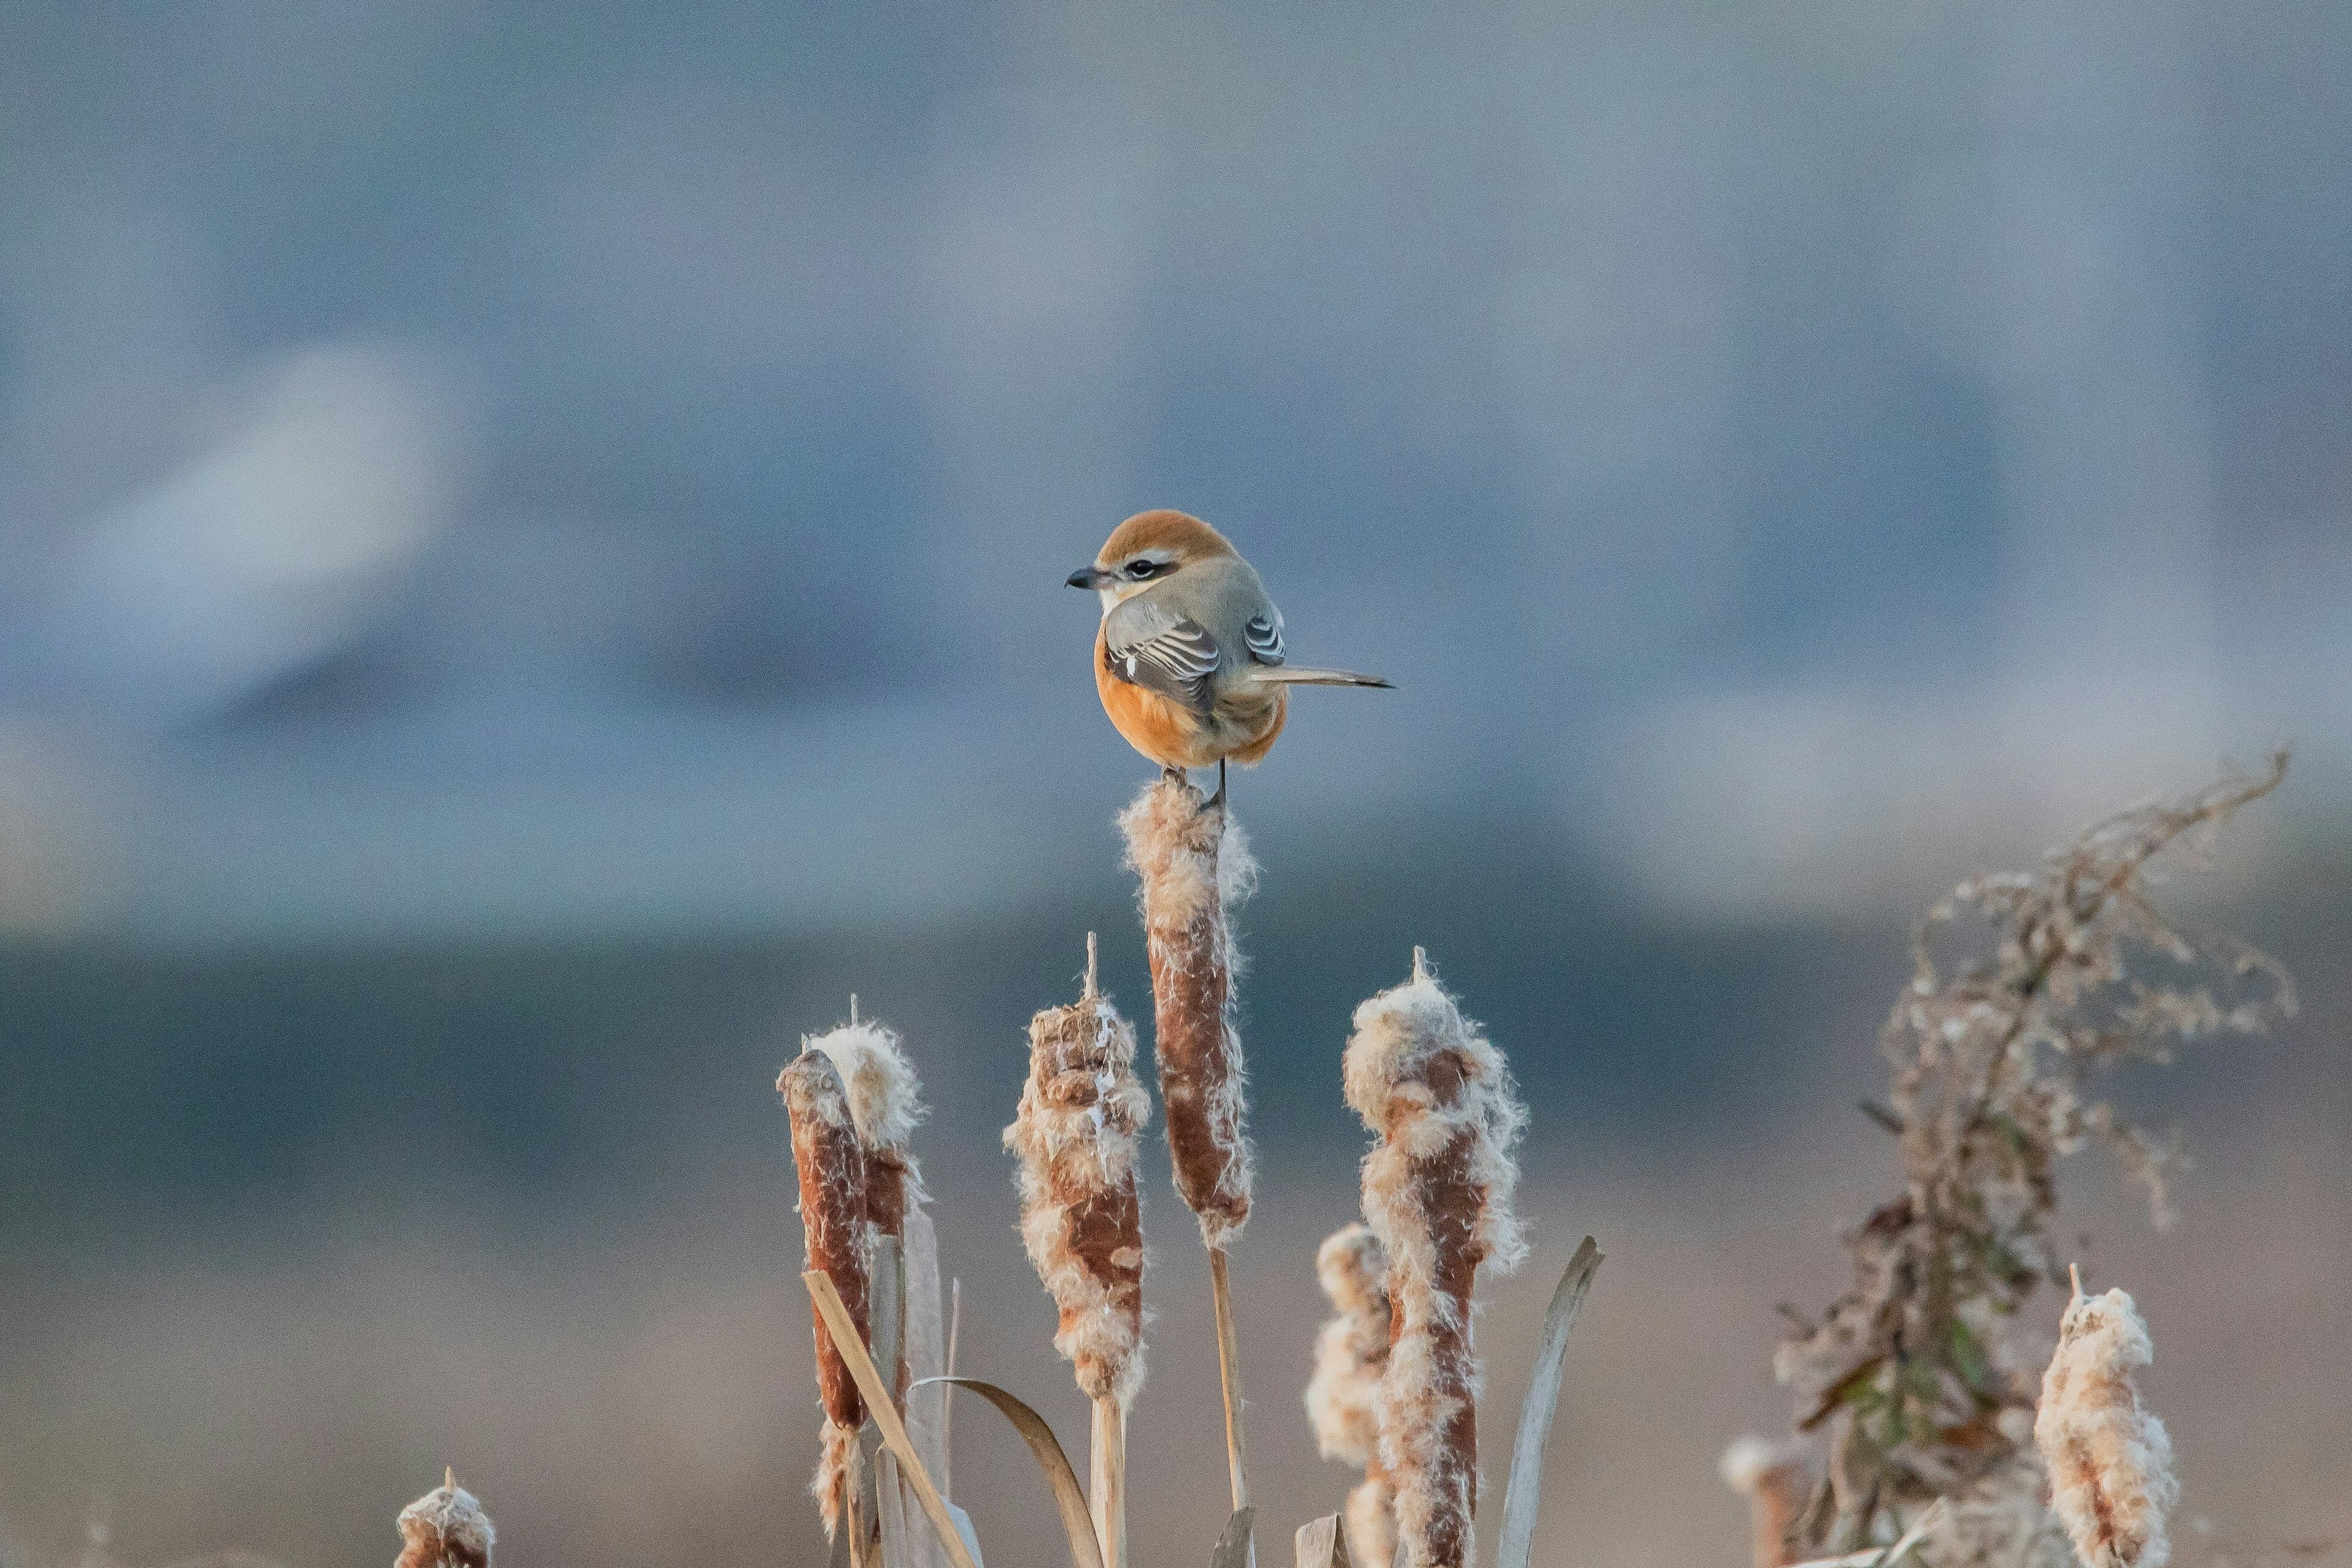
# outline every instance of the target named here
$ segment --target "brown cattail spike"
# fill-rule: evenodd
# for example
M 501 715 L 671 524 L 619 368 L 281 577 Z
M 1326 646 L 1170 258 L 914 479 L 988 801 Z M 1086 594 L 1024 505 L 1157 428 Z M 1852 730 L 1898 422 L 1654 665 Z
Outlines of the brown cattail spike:
M 778 1080 L 791 1125 L 808 1267 L 830 1278 L 862 1337 L 868 1335 L 867 1190 L 866 1162 L 843 1080 L 832 1059 L 822 1051 L 806 1050 L 784 1068 Z M 814 1323 L 816 1373 L 825 1421 L 823 1454 L 813 1485 L 830 1537 L 846 1512 L 846 1484 L 866 1406 L 821 1317 Z
M 1318 1282 L 1336 1310 L 1318 1332 L 1314 1372 L 1304 1396 L 1320 1455 L 1362 1468 L 1364 1479 L 1350 1493 L 1343 1518 L 1349 1552 L 1359 1563 L 1385 1566 L 1394 1558 L 1393 1490 L 1380 1458 L 1377 1406 L 1380 1384 L 1389 1356 L 1391 1325 L 1386 1255 L 1370 1229 L 1359 1222 L 1344 1227 L 1323 1241 L 1316 1258 Z
M 1126 1408 L 1143 1381 L 1142 1240 L 1135 1165 L 1138 1133 L 1150 1117 L 1150 1101 L 1134 1071 L 1134 1031 L 1099 994 L 1073 1005 L 1039 1012 L 1030 1025 L 1031 1064 L 1014 1122 L 1003 1133 L 1004 1145 L 1018 1157 L 1024 1238 L 1028 1255 L 1060 1310 L 1055 1348 L 1073 1363 L 1078 1385 L 1092 1398 L 1111 1398 Z
M 1750 1435 L 1733 1441 L 1720 1460 L 1720 1473 L 1726 1483 L 1749 1500 L 1751 1514 L 1751 1568 L 1781 1568 L 1799 1560 L 1795 1535 L 1815 1484 L 1801 1445 L 1792 1441 L 1775 1443 Z
M 879 1023 L 857 1020 L 853 994 L 850 1023 L 823 1035 L 803 1038 L 803 1049 L 823 1052 L 835 1066 L 864 1155 L 866 1217 L 877 1234 L 904 1240 L 908 1209 L 928 1198 L 909 1149 L 911 1135 L 926 1114 L 919 1097 L 921 1084 L 897 1033 Z
M 1412 978 L 1360 1005 L 1343 1066 L 1347 1100 L 1377 1137 L 1362 1170 L 1363 1215 L 1387 1254 L 1392 1318 L 1391 1349 L 1378 1402 L 1379 1455 L 1395 1486 L 1397 1524 L 1406 1568 L 1466 1568 L 1474 1552 L 1472 1524 L 1477 1492 L 1475 1400 L 1478 1373 L 1471 1332 L 1471 1294 L 1479 1264 L 1513 1268 L 1526 1250 L 1510 1203 L 1518 1175 L 1511 1154 L 1526 1118 L 1502 1054 L 1466 1021 L 1422 959 Z
M 478 1498 L 456 1485 L 453 1470 L 445 1469 L 445 1483 L 402 1509 L 396 1520 L 403 1544 L 394 1568 L 490 1568 L 496 1531 Z
M 1243 834 L 1223 807 L 1210 808 L 1197 788 L 1166 777 L 1145 789 L 1119 817 L 1130 865 L 1137 870 L 1155 1003 L 1156 1056 L 1175 1184 L 1212 1249 L 1223 1248 L 1245 1223 L 1251 1205 L 1252 1152 L 1245 1136 L 1245 1074 L 1241 1045 L 1233 1023 L 1234 977 L 1240 963 L 1228 919 L 1231 908 L 1248 895 L 1257 872 Z
M 2072 1300 L 2062 1320 L 2059 1344 L 2044 1376 L 2033 1435 L 2049 1473 L 2052 1509 L 2063 1521 L 2085 1568 L 2160 1568 L 2169 1556 L 2165 1518 L 2178 1496 L 2170 1441 L 2162 1423 L 2142 1406 L 2133 1374 L 2153 1360 L 2150 1337 L 2131 1297 L 2118 1289 L 2085 1298 L 2076 1275 Z

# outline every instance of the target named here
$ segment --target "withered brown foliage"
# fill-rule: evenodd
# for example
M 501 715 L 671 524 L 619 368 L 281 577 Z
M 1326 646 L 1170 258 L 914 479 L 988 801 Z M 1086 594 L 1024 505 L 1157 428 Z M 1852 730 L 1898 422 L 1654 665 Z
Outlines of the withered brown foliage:
M 2197 859 L 2221 823 L 2280 784 L 2286 758 L 2280 752 L 2259 777 L 2231 776 L 2179 803 L 2137 807 L 2097 824 L 2032 874 L 1972 878 L 1930 911 L 1914 939 L 1915 976 L 1884 1026 L 1881 1045 L 1894 1070 L 1888 1104 L 1866 1109 L 1898 1138 L 1905 1188 L 1848 1237 L 1855 1284 L 1780 1348 L 1776 1370 L 1799 1393 L 1798 1430 L 1827 1436 L 1830 1472 L 1800 1530 L 1806 1547 L 1832 1551 L 1884 1538 L 1933 1498 L 1951 1498 L 1956 1521 L 1985 1514 L 2038 1541 L 2053 1533 L 1990 1500 L 2040 1491 L 2030 1435 L 2040 1368 L 2021 1363 L 2008 1343 L 2008 1324 L 2041 1285 L 2065 1279 L 2050 1241 L 2057 1161 L 2097 1141 L 2147 1188 L 2158 1224 L 2168 1219 L 2166 1177 L 2173 1148 L 2132 1124 L 2089 1089 L 2095 1075 L 2127 1060 L 2166 1061 L 2177 1044 L 2208 1036 L 2263 1031 L 2294 1006 L 2290 980 L 2277 963 L 2234 938 L 2179 931 L 2149 902 L 2147 868 L 2160 854 Z M 1967 1542 L 1931 1543 L 1930 1559 L 1960 1562 L 1978 1555 Z

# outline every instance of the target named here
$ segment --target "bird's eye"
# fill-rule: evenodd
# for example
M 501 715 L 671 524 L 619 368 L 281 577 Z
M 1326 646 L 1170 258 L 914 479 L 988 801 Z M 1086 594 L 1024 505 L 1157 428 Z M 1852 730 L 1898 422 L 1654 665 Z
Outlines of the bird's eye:
M 1147 558 L 1138 558 L 1128 563 L 1127 572 L 1129 576 L 1139 579 L 1151 575 L 1158 568 L 1159 563 Z

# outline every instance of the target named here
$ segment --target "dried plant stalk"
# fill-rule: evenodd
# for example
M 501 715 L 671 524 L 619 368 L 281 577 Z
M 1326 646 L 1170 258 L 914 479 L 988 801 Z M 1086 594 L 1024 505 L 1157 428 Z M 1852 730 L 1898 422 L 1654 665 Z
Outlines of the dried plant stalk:
M 1736 1440 L 1727 1449 L 1718 1467 L 1726 1483 L 1749 1500 L 1751 1514 L 1751 1568 L 1784 1568 L 1799 1560 L 1796 1543 L 1797 1531 L 1815 1483 L 1801 1444 L 1787 1440 L 1776 1443 L 1751 1435 Z
M 445 1483 L 402 1509 L 396 1520 L 403 1544 L 394 1568 L 490 1568 L 495 1535 L 494 1526 L 477 1497 L 456 1484 L 453 1473 L 445 1473 Z
M 1176 1188 L 1200 1223 L 1205 1245 L 1219 1250 L 1239 1233 L 1250 1212 L 1254 1158 L 1245 1135 L 1245 1073 L 1240 1041 L 1233 1022 L 1234 979 L 1239 962 L 1227 913 L 1253 887 L 1256 872 L 1241 829 L 1188 783 L 1164 777 L 1145 789 L 1119 817 L 1129 863 L 1138 873 L 1155 1005 L 1156 1058 Z
M 2168 1434 L 2141 1403 L 2133 1374 L 2152 1362 L 2151 1340 L 2130 1296 L 2119 1289 L 2085 1298 L 2076 1277 L 2055 1352 L 2044 1376 L 2033 1436 L 2049 1472 L 2053 1509 L 2064 1524 L 2084 1568 L 2162 1568 L 2169 1554 L 2165 1519 L 2178 1495 Z
M 1395 1484 L 1397 1526 L 1407 1568 L 1465 1568 L 1473 1560 L 1477 1475 L 1475 1403 L 1479 1373 L 1472 1336 L 1471 1300 L 1476 1270 L 1485 1262 L 1507 1270 L 1525 1257 L 1525 1245 L 1511 1204 L 1518 1175 L 1512 1152 L 1527 1120 L 1503 1056 L 1461 1013 L 1415 950 L 1412 978 L 1359 1006 L 1343 1068 L 1347 1099 L 1377 1139 L 1361 1170 L 1363 1215 L 1387 1254 L 1392 1319 L 1391 1346 L 1377 1406 L 1381 1461 Z
M 1125 1415 L 1144 1379 L 1142 1277 L 1144 1261 L 1136 1164 L 1138 1135 L 1150 1116 L 1150 1100 L 1134 1070 L 1135 1040 L 1132 1029 L 1097 988 L 1094 941 L 1090 932 L 1086 987 L 1078 1003 L 1038 1012 L 1030 1023 L 1031 1065 L 1014 1121 L 1003 1138 L 1017 1159 L 1024 1247 L 1060 1313 L 1055 1346 L 1072 1363 L 1078 1386 L 1095 1405 L 1090 1495 L 1097 1533 L 1108 1568 L 1124 1564 Z
M 1393 1490 L 1380 1458 L 1377 1405 L 1381 1376 L 1388 1363 L 1392 1318 L 1387 1285 L 1388 1261 L 1378 1239 L 1365 1224 L 1352 1223 L 1325 1239 L 1316 1255 L 1318 1282 L 1336 1311 L 1318 1331 L 1314 1372 L 1305 1392 L 1305 1401 L 1320 1455 L 1361 1468 L 1364 1478 L 1349 1494 L 1343 1525 L 1350 1554 L 1359 1562 L 1385 1566 L 1394 1558 Z
M 870 1335 L 866 1162 L 842 1077 L 826 1053 L 806 1049 L 782 1072 L 777 1082 L 790 1121 L 808 1266 L 831 1279 L 862 1339 Z M 830 1539 L 845 1518 L 857 1431 L 866 1413 L 856 1384 L 821 1315 L 814 1325 L 817 1383 L 824 1416 L 822 1456 L 812 1485 Z
M 1833 1505 L 1811 1511 L 1802 1545 L 1831 1551 L 1882 1540 L 1937 1498 L 1950 1500 L 1948 1521 L 1923 1551 L 1940 1568 L 1990 1552 L 2013 1562 L 2065 1554 L 2037 1495 L 2042 1464 L 2030 1445 L 2038 1367 L 2021 1354 L 2009 1327 L 2042 1282 L 2063 1280 L 2050 1245 L 2058 1160 L 2098 1140 L 2148 1189 L 2157 1223 L 2167 1223 L 2169 1145 L 2134 1126 L 2089 1089 L 2095 1073 L 2130 1059 L 2167 1061 L 2176 1045 L 2209 1036 L 2262 1031 L 2294 1010 L 2292 984 L 2277 963 L 2229 936 L 2187 936 L 2166 921 L 2149 902 L 2148 865 L 2169 850 L 2195 857 L 2224 820 L 2281 783 L 2287 759 L 2280 752 L 2260 777 L 2231 776 L 2178 803 L 2138 807 L 2105 820 L 2046 858 L 2038 874 L 1972 878 L 1931 910 L 1914 939 L 1915 975 L 1881 1032 L 1894 1077 L 1887 1106 L 1864 1108 L 1899 1141 L 1905 1188 L 1848 1237 L 1854 1286 L 1780 1347 L 1775 1369 L 1799 1394 L 1797 1427 L 1827 1435 Z

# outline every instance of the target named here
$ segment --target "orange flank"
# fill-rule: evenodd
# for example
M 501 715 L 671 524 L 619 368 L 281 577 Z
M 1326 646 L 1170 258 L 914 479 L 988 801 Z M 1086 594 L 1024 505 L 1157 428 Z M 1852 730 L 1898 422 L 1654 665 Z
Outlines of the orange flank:
M 1096 680 L 1102 705 L 1118 731 L 1140 753 L 1165 767 L 1192 768 L 1213 766 L 1223 759 L 1254 766 L 1271 750 L 1286 721 L 1287 692 L 1279 685 L 1246 686 L 1216 696 L 1209 713 L 1197 712 L 1147 688 L 1120 679 L 1110 669 L 1104 628 L 1098 626 L 1094 656 Z

